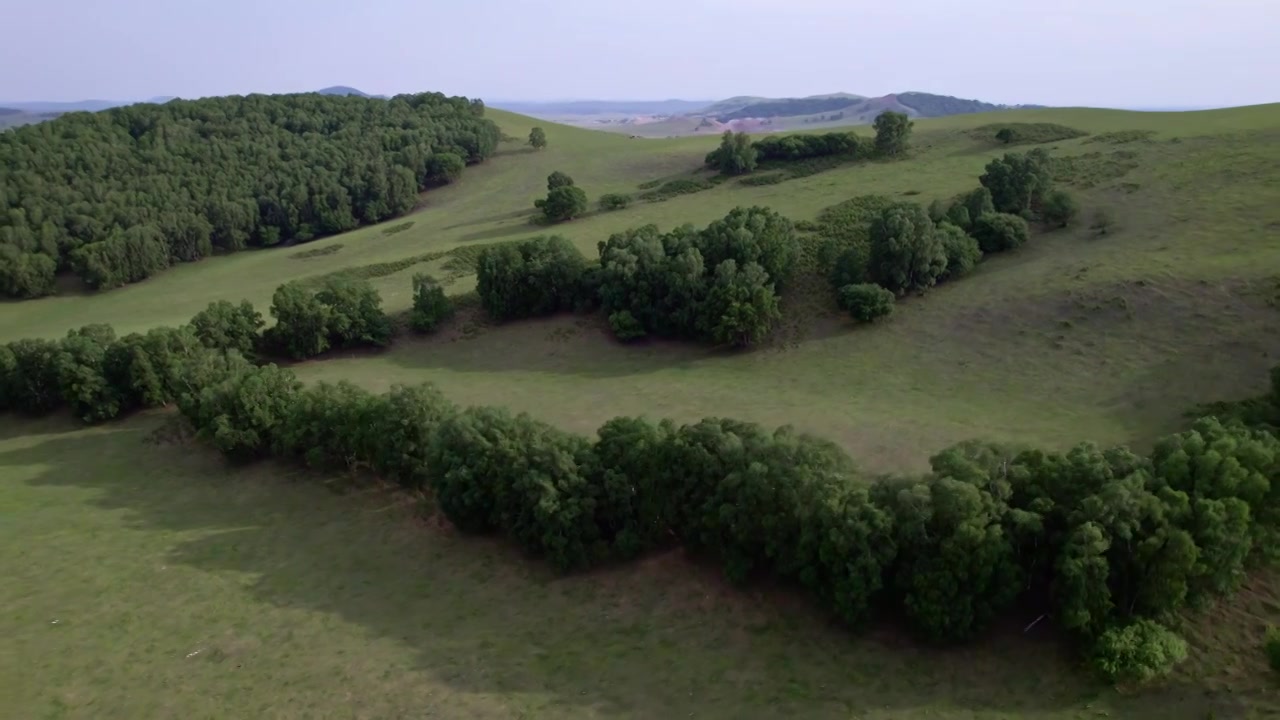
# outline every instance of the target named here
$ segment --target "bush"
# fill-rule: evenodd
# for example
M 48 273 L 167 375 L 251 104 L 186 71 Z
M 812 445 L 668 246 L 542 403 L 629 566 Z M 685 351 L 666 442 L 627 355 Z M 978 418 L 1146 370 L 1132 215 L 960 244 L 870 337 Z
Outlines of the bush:
M 924 209 L 913 203 L 898 203 L 886 209 L 871 223 L 868 274 L 872 281 L 898 294 L 931 288 L 947 269 L 947 257 L 933 225 Z
M 872 322 L 892 314 L 896 299 L 894 293 L 884 288 L 874 284 L 851 284 L 841 288 L 839 292 L 839 303 L 841 308 L 849 312 L 854 319 L 860 322 Z
M 561 222 L 571 220 L 586 213 L 588 208 L 588 199 L 586 193 L 581 188 L 571 185 L 556 187 L 548 192 L 548 196 L 535 202 L 535 207 L 541 210 L 545 218 L 551 222 Z
M 484 309 L 494 320 L 503 321 L 548 315 L 573 308 L 586 267 L 586 261 L 576 247 L 561 236 L 537 238 L 516 244 L 507 244 L 484 249 L 477 260 L 477 291 Z
M 1280 671 L 1280 629 L 1275 626 L 1268 626 L 1265 632 L 1263 645 L 1270 667 L 1276 671 Z
M 1078 216 L 1079 208 L 1074 198 L 1064 190 L 1054 190 L 1046 195 L 1041 212 L 1046 223 L 1060 227 L 1066 227 Z
M 252 355 L 257 345 L 264 322 L 262 317 L 246 299 L 237 306 L 225 299 L 210 303 L 208 307 L 192 318 L 191 325 L 197 338 L 207 347 L 215 349 L 235 350 L 248 355 Z
M 773 282 L 762 266 L 751 261 L 740 267 L 733 258 L 724 261 L 717 266 L 714 280 L 702 305 L 700 324 L 703 330 L 714 342 L 740 348 L 755 344 L 765 337 L 781 316 Z
M 599 207 L 602 211 L 608 211 L 624 209 L 630 205 L 631 201 L 631 197 L 625 194 L 609 193 L 601 196 L 598 201 Z
M 281 286 L 274 293 L 271 313 L 278 321 L 267 333 L 271 343 L 284 350 L 291 358 L 302 359 L 312 357 L 329 349 L 365 345 L 384 346 L 391 341 L 390 319 L 382 312 L 380 295 L 367 280 L 339 275 L 327 278 L 317 292 L 313 292 L 296 280 Z
M 456 153 L 446 152 L 432 154 L 426 165 L 426 175 L 422 182 L 422 186 L 444 185 L 452 183 L 459 179 L 465 170 L 466 164 L 465 159 Z
M 1125 626 L 1110 628 L 1099 637 L 1094 647 L 1092 662 L 1095 669 L 1110 682 L 1140 684 L 1167 675 L 1179 663 L 1187 657 L 1187 645 L 1182 638 L 1158 623 L 1145 619 L 1139 619 Z
M 999 213 L 990 213 L 980 217 L 974 222 L 972 233 L 983 253 L 992 253 L 1013 250 L 1019 248 L 1029 240 L 1030 234 L 1029 226 L 1025 220 L 1015 215 Z
M 869 277 L 868 269 L 869 257 L 869 244 L 864 242 L 853 242 L 836 256 L 828 279 L 837 292 L 845 286 L 866 283 Z
M 61 407 L 64 403 L 60 388 L 59 363 L 61 348 L 57 342 L 43 339 L 21 339 L 8 344 L 4 360 L 9 369 L 6 374 L 4 395 L 10 408 L 25 414 L 36 416 L 47 414 Z
M 199 435 L 231 459 L 243 461 L 264 457 L 280 439 L 302 385 L 291 371 L 272 365 L 254 368 L 234 368 L 225 379 L 203 388 L 194 399 L 184 402 L 183 412 L 197 429 Z
M 454 312 L 453 306 L 443 289 L 430 275 L 418 273 L 413 278 L 414 301 L 409 323 L 415 331 L 426 333 L 435 331 L 440 324 L 452 316 Z
M 949 222 L 945 222 L 937 226 L 936 232 L 947 260 L 946 270 L 944 276 L 948 278 L 956 278 L 964 275 L 971 271 L 980 261 L 982 257 L 982 251 L 977 240 L 967 234 L 960 228 Z
M 610 327 L 616 338 L 624 342 L 630 340 L 641 338 L 647 334 L 645 329 L 637 319 L 627 310 L 622 310 L 609 315 L 608 320 Z

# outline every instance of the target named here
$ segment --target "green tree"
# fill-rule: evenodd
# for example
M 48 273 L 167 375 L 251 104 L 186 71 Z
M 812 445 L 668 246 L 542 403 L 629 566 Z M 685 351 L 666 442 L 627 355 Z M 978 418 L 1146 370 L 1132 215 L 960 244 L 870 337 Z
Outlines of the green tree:
M 740 175 L 752 172 L 758 164 L 758 151 L 752 144 L 749 136 L 742 132 L 736 133 L 726 130 L 722 137 L 720 146 L 707 155 L 705 162 L 707 166 L 729 176 Z
M 1026 221 L 1019 216 L 1002 213 L 989 213 L 979 217 L 973 224 L 972 233 L 983 253 L 993 253 L 1018 249 L 1030 239 L 1030 230 Z
M 631 202 L 631 197 L 625 194 L 610 193 L 601 196 L 598 201 L 600 209 L 606 211 L 623 209 L 629 206 Z
M 531 129 L 528 140 L 528 144 L 537 150 L 544 149 L 547 145 L 547 138 L 545 132 L 541 127 L 536 126 Z
M 1129 624 L 1108 629 L 1098 640 L 1093 650 L 1093 667 L 1109 682 L 1140 684 L 1167 675 L 1178 664 L 1187 658 L 1188 651 L 1186 642 L 1170 630 L 1151 620 L 1141 619 Z
M 114 330 L 108 325 L 90 325 L 69 332 L 62 342 L 57 367 L 60 394 L 73 412 L 85 422 L 90 423 L 100 422 L 114 418 L 121 412 L 122 400 L 120 390 L 112 384 L 106 375 L 106 361 L 108 349 L 115 340 Z
M 1002 213 L 1019 214 L 1039 208 L 1045 197 L 1052 189 L 1052 160 L 1041 148 L 1025 153 L 1006 153 L 1003 158 L 992 160 L 986 167 L 986 171 L 980 178 L 981 185 L 990 190 L 995 210 Z
M 296 359 L 303 359 L 319 355 L 331 347 L 329 333 L 331 309 L 319 300 L 314 293 L 296 280 L 278 287 L 274 294 L 270 312 L 277 322 L 266 335 L 288 355 Z
M 264 457 L 278 440 L 302 386 L 291 371 L 272 365 L 233 372 L 225 379 L 201 389 L 198 401 L 187 405 L 184 411 L 197 429 L 199 435 L 231 459 L 245 461 Z
M 769 275 L 759 263 L 748 262 L 740 268 L 735 260 L 729 258 L 717 266 L 714 281 L 702 306 L 702 326 L 709 337 L 718 343 L 746 348 L 764 338 L 781 316 L 774 287 Z
M 995 136 L 996 140 L 1006 145 L 1012 143 L 1015 138 L 1015 132 L 1010 128 L 1006 127 L 1000 129 Z
M 327 278 L 316 294 L 316 300 L 328 309 L 326 330 L 330 345 L 334 347 L 368 346 L 386 346 L 391 340 L 391 321 L 382 310 L 380 295 L 368 280 L 341 276 Z
M 464 158 L 455 153 L 447 152 L 433 154 L 427 164 L 427 171 L 423 186 L 435 186 L 449 184 L 457 181 L 465 171 L 466 164 Z
M 237 305 L 225 300 L 219 300 L 212 303 L 192 318 L 191 326 L 202 344 L 213 349 L 235 350 L 250 356 L 255 352 L 264 321 L 260 313 L 246 300 Z
M 444 321 L 452 316 L 454 309 L 442 286 L 427 274 L 419 273 L 413 277 L 413 285 L 414 297 L 410 323 L 413 329 L 419 332 L 433 332 Z
M 5 361 L 7 368 L 4 395 L 10 408 L 25 414 L 36 416 L 47 414 L 65 404 L 61 392 L 59 373 L 59 359 L 62 351 L 59 343 L 44 339 L 22 339 L 8 343 Z
M 839 292 L 839 304 L 844 309 L 857 321 L 867 323 L 892 315 L 896 299 L 894 293 L 878 285 L 865 283 L 848 285 L 841 288 Z
M 565 187 L 574 186 L 576 182 L 568 175 L 560 171 L 554 171 L 547 177 L 547 186 L 548 192 L 554 191 L 558 188 Z
M 886 209 L 871 223 L 868 268 L 870 280 L 899 295 L 932 287 L 947 268 L 947 257 L 933 225 L 924 209 L 913 203 L 899 203 Z
M 887 111 L 877 116 L 874 122 L 876 152 L 883 157 L 895 157 L 901 155 L 907 151 L 913 123 L 906 114 Z
M 553 222 L 564 222 L 580 216 L 588 211 L 588 198 L 586 194 L 581 188 L 571 185 L 557 187 L 549 191 L 547 197 L 536 201 L 534 206 L 541 210 L 547 220 Z
M 748 263 L 759 263 L 773 283 L 783 284 L 789 279 L 797 258 L 797 245 L 794 225 L 789 219 L 766 207 L 755 206 L 748 208 L 736 207 L 723 218 L 713 222 L 698 235 L 697 245 L 707 268 L 717 268 L 723 260 L 734 259 L 740 267 Z
M 536 238 L 516 244 L 505 244 L 483 250 L 477 261 L 477 292 L 485 312 L 495 320 L 503 321 L 543 316 L 572 309 L 586 268 L 586 260 L 573 244 L 559 236 Z
M 970 272 L 980 261 L 982 257 L 982 251 L 977 240 L 967 234 L 960 228 L 949 222 L 944 222 L 936 226 L 936 234 L 943 248 L 947 261 L 945 277 L 950 278 L 960 277 Z
M 1042 216 L 1047 223 L 1061 227 L 1066 227 L 1075 219 L 1079 212 L 1079 208 L 1073 196 L 1062 190 L 1053 190 L 1045 196 L 1042 211 Z

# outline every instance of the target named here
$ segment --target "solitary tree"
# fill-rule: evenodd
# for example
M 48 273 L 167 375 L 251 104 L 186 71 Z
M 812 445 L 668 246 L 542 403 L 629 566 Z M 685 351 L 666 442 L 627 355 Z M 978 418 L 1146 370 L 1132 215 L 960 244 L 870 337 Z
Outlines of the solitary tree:
M 565 173 L 561 171 L 555 171 L 547 177 L 547 188 L 549 192 L 560 187 L 573 186 L 575 183 L 573 179 Z
M 875 145 L 877 151 L 881 156 L 892 157 L 902 154 L 907 150 L 913 125 L 909 118 L 906 114 L 887 111 L 878 115 L 874 123 L 874 128 L 876 132 Z
M 546 198 L 535 201 L 535 207 L 541 210 L 548 221 L 559 222 L 570 220 L 585 213 L 588 208 L 588 199 L 586 193 L 580 188 L 573 185 L 565 185 L 552 188 Z
M 1015 134 L 1013 130 L 1007 127 L 1001 129 L 996 133 L 995 138 L 1002 143 L 1006 145 L 1010 144 L 1015 138 Z
M 547 145 L 547 140 L 545 132 L 541 127 L 533 127 L 530 133 L 528 143 L 535 149 L 539 150 L 545 148 Z

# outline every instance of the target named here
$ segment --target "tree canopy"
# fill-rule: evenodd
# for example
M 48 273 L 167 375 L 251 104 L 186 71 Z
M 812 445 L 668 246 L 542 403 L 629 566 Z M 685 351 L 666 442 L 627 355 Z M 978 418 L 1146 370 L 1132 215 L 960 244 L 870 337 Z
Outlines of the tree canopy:
M 74 113 L 0 134 L 0 271 L 0 292 L 12 297 L 36 297 L 53 293 L 55 272 L 74 271 L 92 288 L 105 289 L 144 279 L 177 262 L 193 262 L 214 253 L 306 240 L 394 217 L 413 208 L 422 189 L 456 179 L 464 165 L 482 161 L 494 152 L 501 136 L 496 124 L 484 117 L 483 103 L 436 93 L 397 96 L 389 100 L 312 94 L 235 96 L 122 107 L 96 113 Z

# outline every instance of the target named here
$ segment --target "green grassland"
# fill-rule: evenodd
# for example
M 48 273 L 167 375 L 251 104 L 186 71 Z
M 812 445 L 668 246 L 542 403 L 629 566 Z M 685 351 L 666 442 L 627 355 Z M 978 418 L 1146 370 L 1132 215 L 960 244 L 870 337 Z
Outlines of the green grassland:
M 639 566 L 558 580 L 501 544 L 462 538 L 420 521 L 406 499 L 329 480 L 357 500 L 276 465 L 231 469 L 190 445 L 147 440 L 166 421 L 162 412 L 87 430 L 61 420 L 0 422 L 0 566 L 5 574 L 0 631 L 18 652 L 2 654 L 0 697 L 13 698 L 13 717 L 783 717 L 940 718 L 1243 717 L 1280 712 L 1280 701 L 1257 645 L 1264 623 L 1280 621 L 1280 584 L 1268 576 L 1191 620 L 1192 658 L 1164 689 L 1124 695 L 1098 688 L 1073 669 L 1070 653 L 1015 623 L 983 643 L 953 651 L 918 648 L 886 630 L 855 638 L 768 587 L 741 594 L 676 554 L 652 558 Z M 910 159 L 845 166 L 768 186 L 728 182 L 703 192 L 589 216 L 554 228 L 590 256 L 610 233 L 642 224 L 705 224 L 738 205 L 765 204 L 796 220 L 812 220 L 827 206 L 870 192 L 927 203 L 975 187 L 985 162 L 1007 150 L 991 137 L 993 123 L 1053 123 L 1090 133 L 1042 145 L 1067 162 L 1067 184 L 1089 214 L 1102 207 L 1116 219 L 1113 232 L 1096 238 L 1085 225 L 1037 236 L 1026 249 L 987 261 L 972 276 L 903 302 L 887 324 L 856 329 L 804 283 L 788 297 L 785 325 L 765 348 L 733 355 L 664 341 L 625 347 L 611 340 L 597 318 L 568 316 L 493 328 L 468 312 L 434 338 L 402 339 L 384 353 L 343 353 L 297 366 L 303 379 L 349 379 L 371 388 L 430 379 L 457 402 L 502 404 L 583 433 L 620 413 L 693 420 L 710 414 L 792 425 L 839 441 L 870 471 L 917 471 L 931 451 L 974 436 L 1063 447 L 1084 439 L 1141 445 L 1178 426 L 1191 404 L 1258 394 L 1280 350 L 1280 105 L 1194 113 L 1140 113 L 1078 109 L 1031 110 L 918 121 Z M 109 321 L 121 332 L 182 323 L 213 299 L 251 299 L 264 313 L 279 283 L 344 270 L 371 277 L 391 312 L 410 306 L 410 276 L 424 270 L 448 279 L 452 295 L 475 287 L 464 261 L 480 246 L 547 233 L 528 219 L 552 169 L 568 172 L 593 198 L 607 192 L 637 193 L 642 182 L 693 177 L 714 139 L 646 140 L 546 124 L 550 147 L 536 153 L 515 142 L 453 186 L 430 192 L 420 213 L 294 248 L 247 252 L 179 267 L 120 291 L 0 304 L 0 339 L 60 335 L 81 324 Z M 490 110 L 508 135 L 523 138 L 537 121 Z

